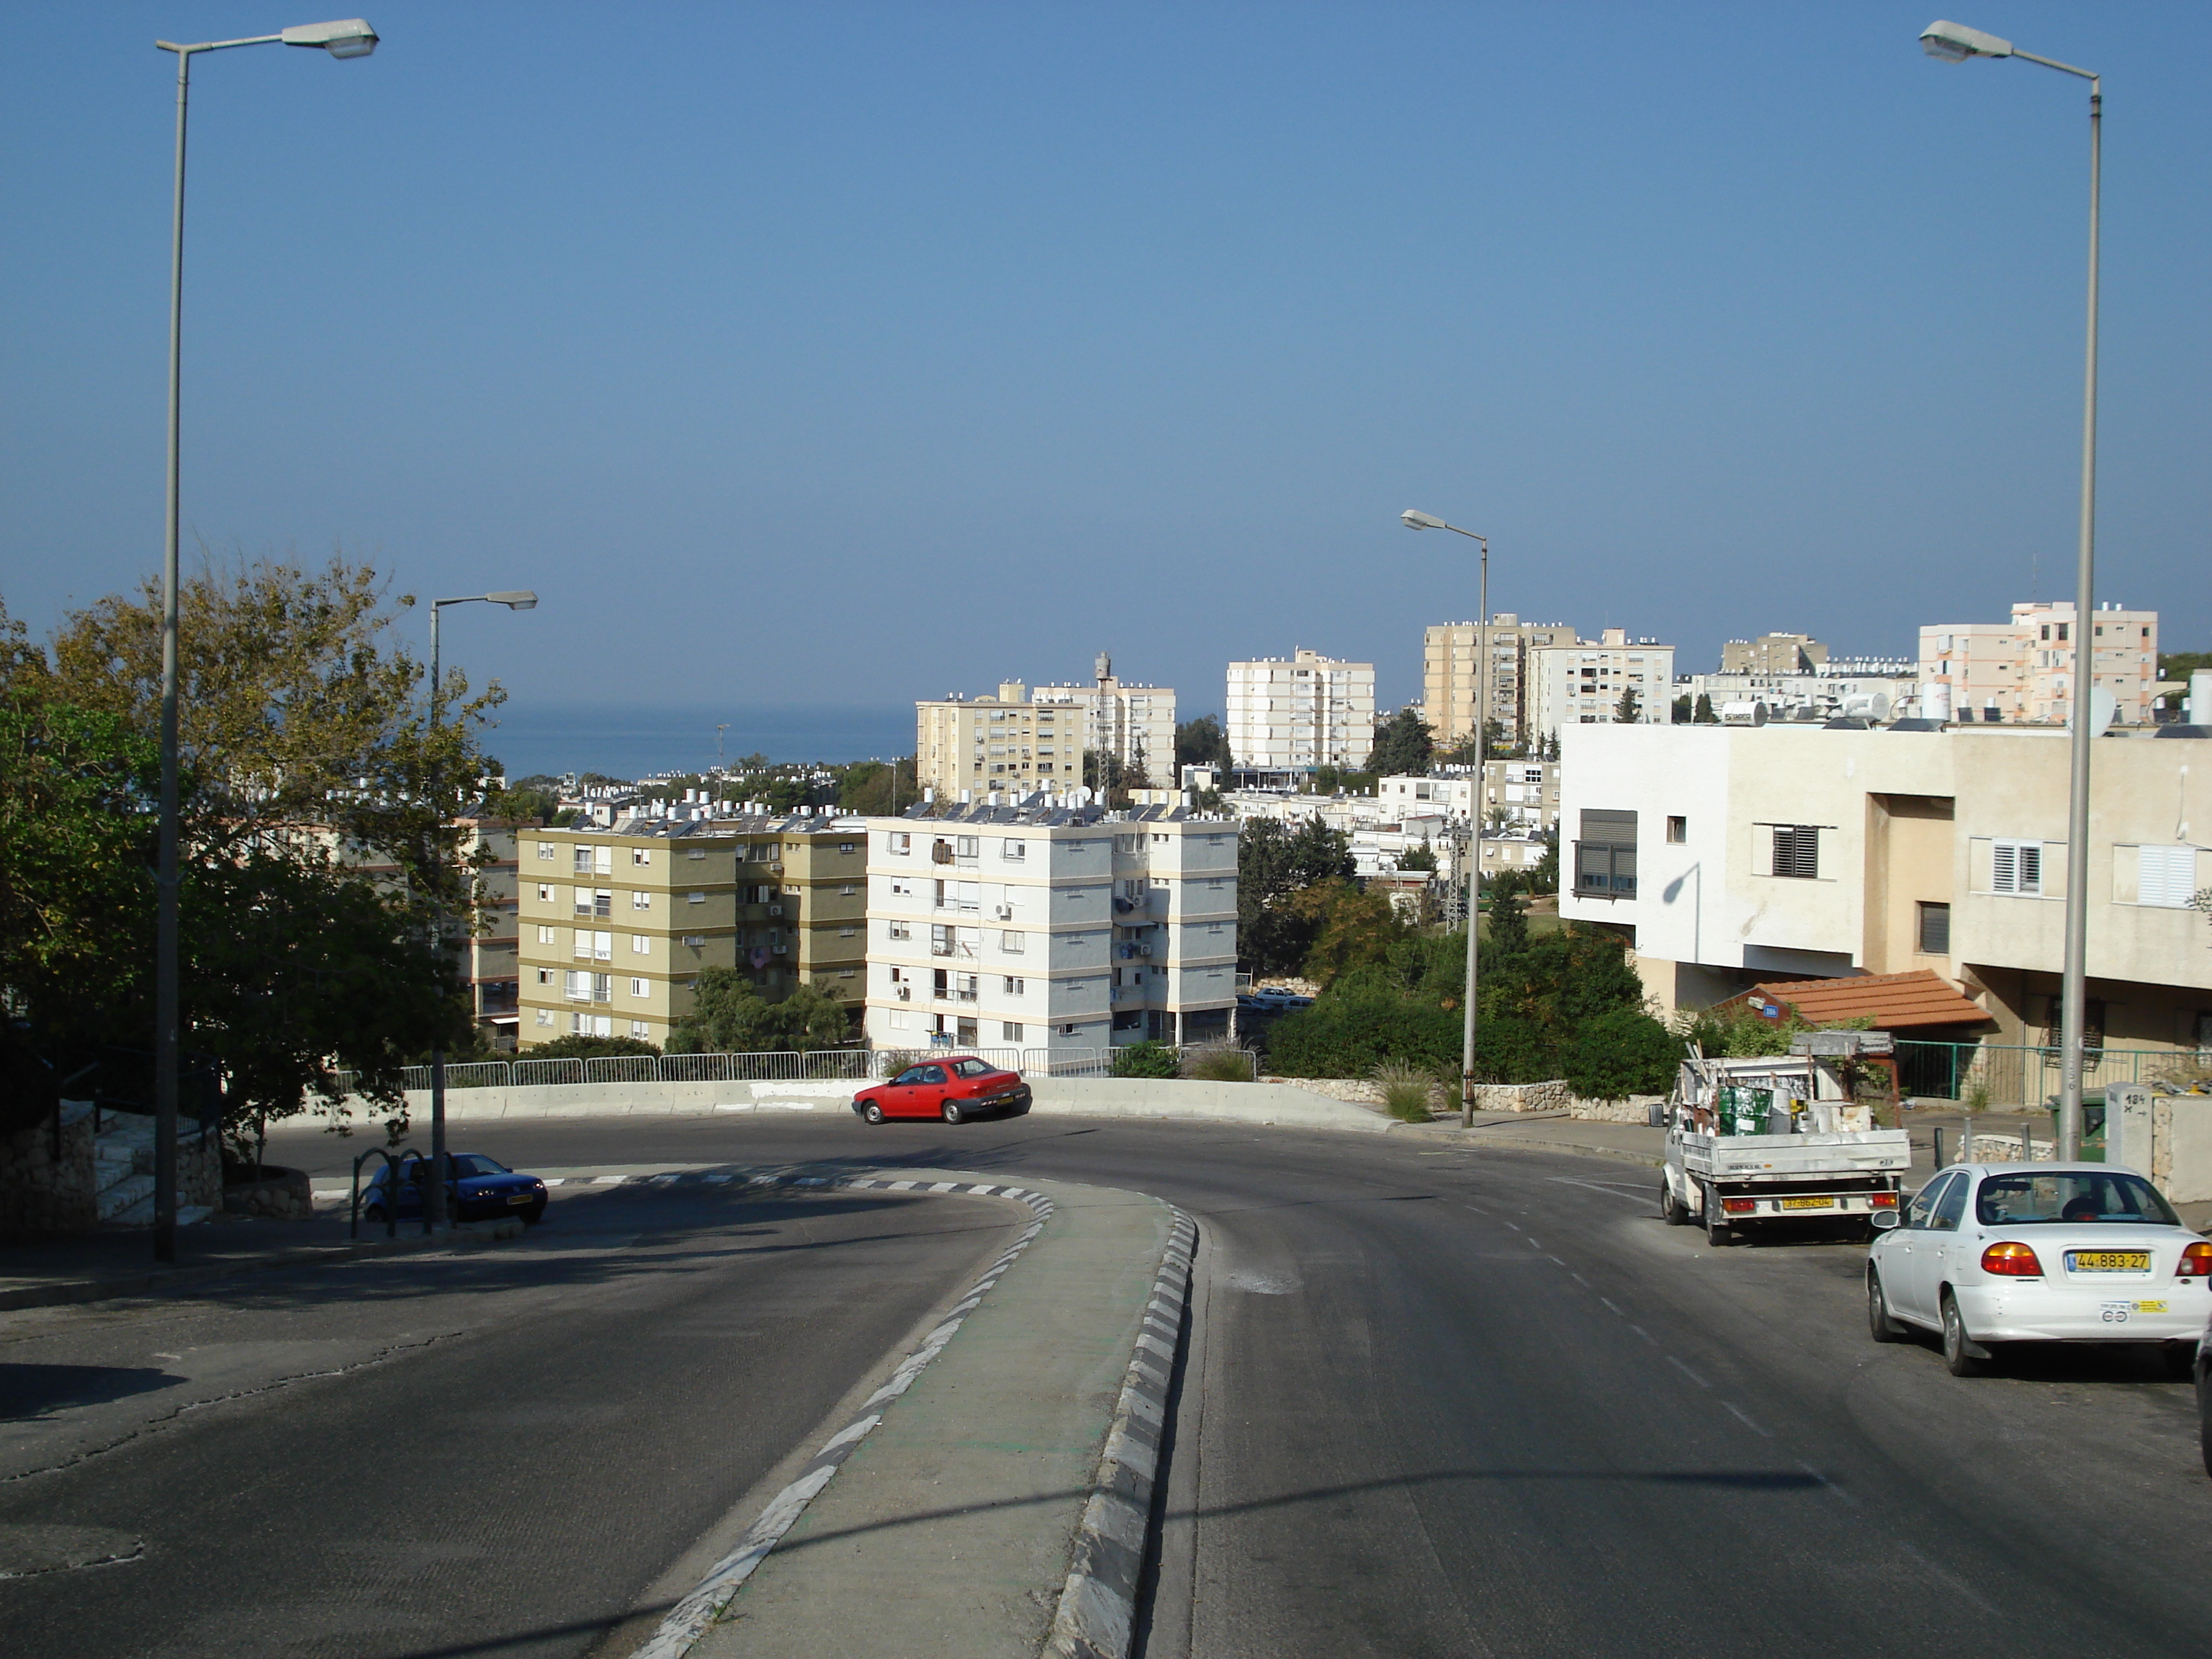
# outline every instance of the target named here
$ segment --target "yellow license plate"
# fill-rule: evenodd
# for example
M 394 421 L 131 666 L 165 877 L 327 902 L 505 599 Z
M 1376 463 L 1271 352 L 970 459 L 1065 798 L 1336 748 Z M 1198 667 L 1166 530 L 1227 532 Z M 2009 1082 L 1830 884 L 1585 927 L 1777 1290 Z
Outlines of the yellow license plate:
M 2067 1253 L 2068 1271 L 2081 1273 L 2125 1272 L 2147 1272 L 2151 1265 L 2148 1251 L 2074 1251 Z
M 1786 1211 L 1823 1210 L 1834 1208 L 1835 1201 L 1832 1198 L 1823 1196 L 1784 1197 L 1779 1200 L 1780 1208 Z

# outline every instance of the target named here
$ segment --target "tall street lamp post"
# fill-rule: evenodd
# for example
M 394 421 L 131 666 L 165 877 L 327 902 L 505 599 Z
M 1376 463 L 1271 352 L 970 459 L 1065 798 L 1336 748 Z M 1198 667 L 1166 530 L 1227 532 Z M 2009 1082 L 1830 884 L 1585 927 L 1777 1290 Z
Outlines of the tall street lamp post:
M 432 1052 L 432 1164 L 430 1184 L 424 1201 L 424 1229 L 427 1233 L 446 1225 L 447 1166 L 445 1048 L 441 1038 Z M 440 617 L 443 608 L 468 603 L 484 602 L 504 605 L 515 611 L 535 609 L 538 598 L 531 591 L 506 591 L 434 600 L 430 606 L 431 662 L 429 726 L 434 739 L 431 764 L 435 767 L 434 734 L 441 725 L 442 698 Z M 433 945 L 441 955 L 445 948 L 445 870 L 441 866 L 433 893 Z M 431 792 L 433 810 L 443 813 L 434 773 Z
M 1468 937 L 1462 1053 L 1462 1127 L 1472 1127 L 1474 1097 L 1474 1062 L 1480 952 L 1480 846 L 1488 720 L 1486 693 L 1489 614 L 1486 594 L 1488 547 L 1486 537 L 1464 530 L 1428 514 L 1407 508 L 1400 517 L 1411 530 L 1443 529 L 1477 540 L 1480 549 L 1479 586 L 1480 620 L 1476 632 L 1476 728 L 1478 763 L 1470 799 L 1469 865 L 1467 884 Z
M 1928 55 L 1954 64 L 1973 58 L 2017 58 L 2089 81 L 2089 155 L 2088 248 L 2078 561 L 2070 694 L 2070 763 L 2063 969 L 2061 1002 L 2061 1085 L 2057 1156 L 2063 1160 L 2078 1157 L 2081 1127 L 2091 764 L 2095 729 L 2090 711 L 2095 672 L 2093 622 L 2100 259 L 2101 79 L 2094 72 L 2019 50 L 2007 40 L 1960 24 L 1938 20 L 1919 37 Z
M 168 374 L 166 520 L 163 575 L 161 760 L 157 867 L 155 1064 L 155 1255 L 163 1262 L 175 1260 L 177 1201 L 176 1170 L 179 1048 L 179 804 L 178 655 L 181 295 L 189 75 L 194 54 L 267 43 L 323 49 L 337 58 L 364 57 L 374 52 L 379 38 L 365 21 L 356 19 L 291 27 L 272 35 L 192 44 L 155 43 L 178 57 Z

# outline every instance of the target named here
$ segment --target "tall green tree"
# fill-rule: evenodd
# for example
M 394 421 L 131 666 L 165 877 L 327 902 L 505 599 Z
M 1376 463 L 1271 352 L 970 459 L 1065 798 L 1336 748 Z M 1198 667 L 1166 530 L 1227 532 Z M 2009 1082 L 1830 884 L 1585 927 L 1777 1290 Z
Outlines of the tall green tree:
M 1244 821 L 1239 838 L 1239 956 L 1251 971 L 1257 973 L 1296 973 L 1303 967 L 1320 927 L 1316 917 L 1285 902 L 1296 892 L 1322 881 L 1352 878 L 1356 870 L 1348 836 L 1310 818 L 1292 830 L 1276 818 L 1255 818 Z
M 1640 717 L 1641 696 L 1635 685 L 1625 686 L 1614 708 L 1613 718 L 1617 723 L 1633 723 Z
M 1428 770 L 1434 748 L 1431 728 L 1417 710 L 1408 708 L 1400 710 L 1377 728 L 1366 769 L 1380 775 L 1425 775 Z
M 811 984 L 802 983 L 781 1001 L 770 1002 L 761 997 L 750 975 L 737 968 L 709 967 L 699 973 L 691 1012 L 675 1022 L 665 1048 L 669 1054 L 805 1051 L 836 1046 L 846 1040 L 848 1021 L 842 1003 Z
M 1215 765 L 1226 774 L 1233 764 L 1227 738 L 1218 716 L 1209 714 L 1177 724 L 1176 730 L 1176 760 L 1178 766 L 1188 764 Z

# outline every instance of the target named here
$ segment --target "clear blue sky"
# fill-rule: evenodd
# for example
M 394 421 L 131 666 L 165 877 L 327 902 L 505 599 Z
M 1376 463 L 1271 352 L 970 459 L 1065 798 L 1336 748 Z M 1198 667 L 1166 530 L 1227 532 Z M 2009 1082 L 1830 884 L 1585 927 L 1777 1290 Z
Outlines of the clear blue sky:
M 1934 7 L 2108 76 L 2101 593 L 2163 611 L 2169 648 L 2212 645 L 2206 181 L 2212 6 L 1923 0 L 1819 4 L 373 4 L 385 46 L 365 63 L 266 47 L 198 60 L 187 274 L 186 531 L 227 551 L 348 549 L 416 591 L 534 586 L 541 609 L 454 619 L 453 654 L 514 690 L 517 716 L 568 705 L 860 705 L 1086 673 L 1093 651 L 1217 709 L 1224 659 L 1310 647 L 1376 662 L 1386 701 L 1417 694 L 1422 624 L 1474 613 L 1470 544 L 1397 526 L 1413 504 L 1492 535 L 1494 608 L 1669 639 L 1700 669 L 1730 635 L 1802 629 L 1852 652 L 1907 652 L 1919 623 L 2000 617 L 2013 599 L 2072 591 L 2087 162 L 2083 84 L 2020 62 L 1939 65 L 1915 41 Z M 324 13 L 285 4 L 15 4 L 0 59 L 0 595 L 37 628 L 158 562 L 172 63 L 150 41 L 265 32 Z

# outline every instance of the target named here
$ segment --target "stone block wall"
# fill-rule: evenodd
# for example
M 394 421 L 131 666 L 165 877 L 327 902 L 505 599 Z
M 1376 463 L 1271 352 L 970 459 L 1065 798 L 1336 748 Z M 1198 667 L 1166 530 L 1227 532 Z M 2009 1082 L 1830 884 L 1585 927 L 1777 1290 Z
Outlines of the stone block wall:
M 53 1119 L 0 1137 L 0 1238 L 88 1230 L 97 1224 L 94 1164 L 94 1108 L 88 1103 L 63 1103 L 58 1149 Z

